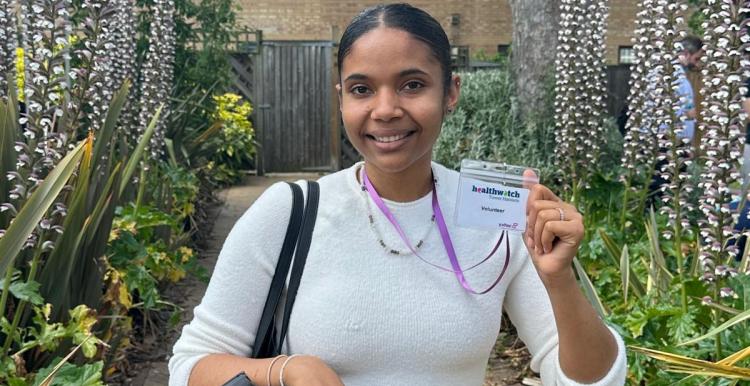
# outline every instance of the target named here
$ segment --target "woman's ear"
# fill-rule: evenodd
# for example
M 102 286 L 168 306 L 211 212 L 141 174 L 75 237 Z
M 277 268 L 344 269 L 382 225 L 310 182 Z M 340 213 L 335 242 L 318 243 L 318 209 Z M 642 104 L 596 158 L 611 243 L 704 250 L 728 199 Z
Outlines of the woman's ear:
M 446 109 L 451 112 L 455 110 L 459 100 L 460 94 L 461 79 L 459 75 L 452 75 L 446 98 Z
M 337 83 L 335 87 L 337 92 L 339 106 L 340 111 L 342 107 L 342 91 L 341 84 L 339 83 Z

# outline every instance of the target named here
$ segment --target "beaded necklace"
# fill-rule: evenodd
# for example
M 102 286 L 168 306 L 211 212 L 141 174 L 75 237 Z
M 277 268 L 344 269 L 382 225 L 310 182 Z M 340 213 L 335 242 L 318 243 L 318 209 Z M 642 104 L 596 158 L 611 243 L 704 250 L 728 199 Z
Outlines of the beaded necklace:
M 400 250 L 390 247 L 386 244 L 382 233 L 376 225 L 375 220 L 370 201 L 371 201 L 367 193 L 367 189 L 364 184 L 364 179 L 363 175 L 364 169 L 362 166 L 359 171 L 361 192 L 365 202 L 368 216 L 368 222 L 370 227 L 376 236 L 379 245 L 388 253 L 394 255 L 408 255 L 413 253 L 410 249 Z M 414 248 L 418 250 L 424 245 L 425 241 L 431 234 L 435 226 L 435 215 L 432 213 L 430 220 L 430 224 L 425 234 L 417 243 Z M 435 183 L 437 184 L 437 180 L 433 178 Z

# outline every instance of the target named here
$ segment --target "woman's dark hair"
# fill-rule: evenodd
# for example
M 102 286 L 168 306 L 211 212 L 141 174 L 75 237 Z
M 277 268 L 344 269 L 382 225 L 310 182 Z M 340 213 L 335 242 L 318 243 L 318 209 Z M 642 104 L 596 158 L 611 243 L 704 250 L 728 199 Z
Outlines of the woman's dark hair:
M 422 42 L 426 43 L 440 64 L 443 71 L 443 81 L 446 92 L 449 88 L 451 77 L 451 67 L 450 44 L 446 34 L 442 27 L 434 18 L 424 11 L 405 3 L 395 4 L 379 5 L 367 8 L 354 18 L 347 27 L 340 40 L 338 54 L 338 70 L 340 75 L 344 58 L 350 53 L 352 46 L 360 37 L 368 32 L 381 26 L 403 30 Z

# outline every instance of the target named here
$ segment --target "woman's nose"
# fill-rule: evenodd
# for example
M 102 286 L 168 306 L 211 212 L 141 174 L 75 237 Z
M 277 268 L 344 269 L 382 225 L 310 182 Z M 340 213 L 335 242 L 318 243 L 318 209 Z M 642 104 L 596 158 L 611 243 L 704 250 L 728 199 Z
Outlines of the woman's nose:
M 374 104 L 371 111 L 371 118 L 375 120 L 388 121 L 393 119 L 403 117 L 404 112 L 400 104 L 400 101 L 397 93 L 393 91 L 385 90 L 377 93 L 374 99 Z

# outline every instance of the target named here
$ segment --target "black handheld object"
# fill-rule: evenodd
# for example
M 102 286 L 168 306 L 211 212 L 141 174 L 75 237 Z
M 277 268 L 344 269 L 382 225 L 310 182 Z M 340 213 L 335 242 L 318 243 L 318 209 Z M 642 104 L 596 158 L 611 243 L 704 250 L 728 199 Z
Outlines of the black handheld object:
M 245 372 L 241 372 L 231 379 L 222 385 L 225 386 L 257 386 L 246 376 Z

